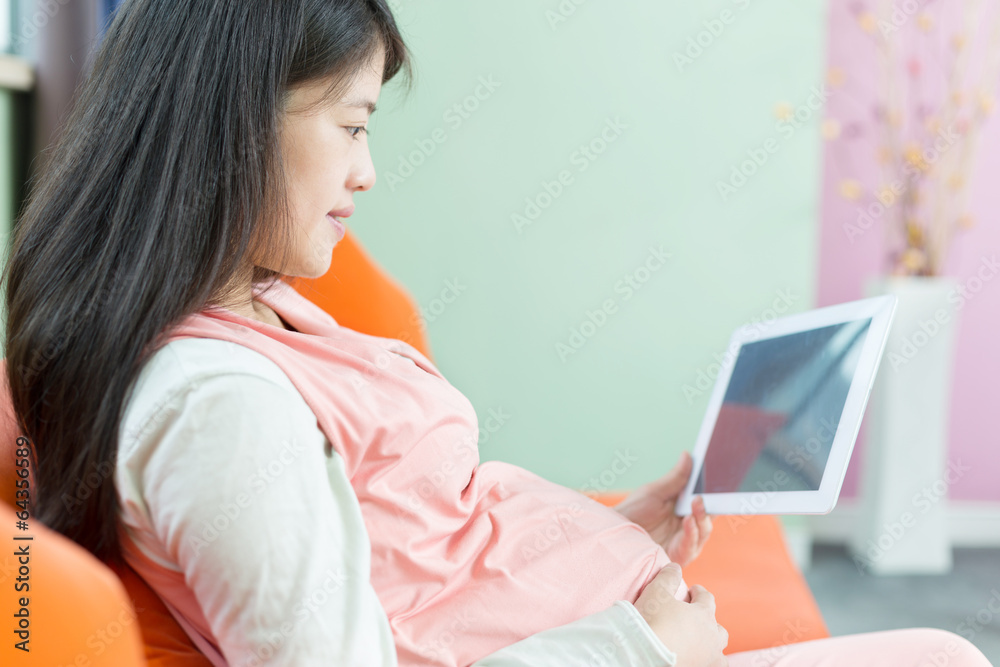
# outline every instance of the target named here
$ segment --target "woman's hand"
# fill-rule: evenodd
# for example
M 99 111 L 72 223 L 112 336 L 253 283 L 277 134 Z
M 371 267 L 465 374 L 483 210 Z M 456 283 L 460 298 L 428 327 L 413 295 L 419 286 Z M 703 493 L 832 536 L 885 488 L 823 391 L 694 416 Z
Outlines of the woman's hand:
M 727 667 L 728 661 L 721 651 L 728 645 L 729 633 L 715 619 L 715 597 L 699 584 L 690 588 L 689 601 L 678 601 L 675 596 L 682 579 L 680 569 L 675 563 L 669 563 L 657 575 L 642 591 L 634 606 L 667 648 L 677 654 L 677 667 Z
M 697 495 L 692 502 L 692 514 L 682 519 L 675 512 L 677 498 L 688 482 L 693 464 L 688 452 L 683 452 L 677 465 L 660 479 L 641 486 L 613 508 L 627 518 L 645 529 L 655 541 L 663 547 L 671 561 L 683 566 L 694 560 L 701 551 L 712 530 L 711 518 L 706 514 L 703 498 Z

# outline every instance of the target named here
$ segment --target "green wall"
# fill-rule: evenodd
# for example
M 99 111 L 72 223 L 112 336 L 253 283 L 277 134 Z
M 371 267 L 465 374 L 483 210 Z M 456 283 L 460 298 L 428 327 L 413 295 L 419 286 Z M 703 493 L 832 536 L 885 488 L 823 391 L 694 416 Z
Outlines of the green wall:
M 812 307 L 820 156 L 819 113 L 801 106 L 823 78 L 824 10 L 822 2 L 603 2 L 511 0 L 501 3 L 394 0 L 397 17 L 416 59 L 416 87 L 405 100 L 394 83 L 386 88 L 371 127 L 371 145 L 380 180 L 372 192 L 360 194 L 350 226 L 381 263 L 403 283 L 426 312 L 434 357 L 447 378 L 471 399 L 484 424 L 493 409 L 510 416 L 481 443 L 481 458 L 510 461 L 564 485 L 627 489 L 662 474 L 694 442 L 710 392 L 684 394 L 725 348 L 732 329 L 764 314 L 783 290 L 791 290 L 791 312 Z M 610 299 L 614 310 L 578 351 L 560 355 L 556 343 L 571 344 L 571 332 Z M 764 166 L 723 201 L 718 183 L 730 179 L 732 168 L 766 145 Z M 543 181 L 556 196 L 533 222 L 527 219 L 525 200 L 546 193 Z M 783 102 L 801 114 L 802 125 L 777 127 L 776 107 Z M 579 150 L 607 129 L 611 141 L 593 162 Z M 652 247 L 672 255 L 660 269 L 643 274 Z M 677 58 L 702 31 L 703 51 L 686 63 Z M 629 297 L 625 275 L 648 280 Z

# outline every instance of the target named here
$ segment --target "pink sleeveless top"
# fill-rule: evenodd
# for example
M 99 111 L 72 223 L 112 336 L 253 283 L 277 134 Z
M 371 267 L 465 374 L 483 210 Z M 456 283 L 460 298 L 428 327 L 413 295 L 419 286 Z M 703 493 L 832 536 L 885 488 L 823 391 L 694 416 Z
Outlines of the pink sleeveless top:
M 670 560 L 641 527 L 584 495 L 511 464 L 495 461 L 480 463 L 477 442 L 480 428 L 472 405 L 419 351 L 402 341 L 363 334 L 345 327 L 280 280 L 269 293 L 256 296 L 299 331 L 288 331 L 221 309 L 208 309 L 186 319 L 168 338 L 214 338 L 234 342 L 265 355 L 284 371 L 317 417 L 319 427 L 343 460 L 371 541 L 371 582 L 390 622 L 400 665 L 464 665 L 536 633 L 608 608 L 618 599 L 634 602 L 642 589 Z M 421 655 L 421 640 L 452 628 L 456 618 L 471 619 L 455 636 L 448 655 Z M 183 620 L 211 637 L 201 614 Z M 155 579 L 156 564 L 146 558 L 146 579 Z

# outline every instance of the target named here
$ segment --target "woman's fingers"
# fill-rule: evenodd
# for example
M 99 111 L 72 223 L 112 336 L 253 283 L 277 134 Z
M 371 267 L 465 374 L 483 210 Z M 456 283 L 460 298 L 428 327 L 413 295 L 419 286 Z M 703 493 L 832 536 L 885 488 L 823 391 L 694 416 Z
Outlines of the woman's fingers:
M 656 485 L 656 493 L 664 502 L 676 499 L 686 486 L 690 477 L 693 462 L 689 454 L 685 451 L 676 465 L 661 478 Z
M 713 529 L 711 517 L 706 516 L 699 524 L 699 530 L 702 537 L 702 543 L 706 542 L 709 537 Z
M 712 530 L 711 518 L 705 513 L 704 502 L 701 497 L 697 497 L 692 504 L 693 513 L 685 517 L 682 523 L 682 537 L 678 546 L 678 553 L 679 559 L 686 563 L 697 557 L 707 540 Z
M 705 507 L 703 496 L 698 496 L 693 504 L 693 514 L 696 518 L 701 536 L 702 545 L 708 538 L 712 530 L 712 523 L 711 518 L 707 513 Z
M 722 647 L 723 649 L 727 647 L 729 642 L 729 634 L 727 630 L 720 624 L 718 624 L 718 629 L 720 633 L 721 637 Z
M 708 517 L 703 496 L 698 495 L 692 500 L 692 515 L 698 520 L 700 524 Z
M 697 548 L 697 527 L 691 516 L 687 516 L 682 523 L 682 539 L 680 549 L 680 555 L 686 565 L 693 557 L 693 553 Z
M 685 531 L 686 536 L 688 536 L 689 546 L 689 550 L 695 552 L 690 554 L 693 557 L 700 548 L 702 540 L 700 532 L 700 526 L 694 516 L 689 516 L 684 519 L 687 524 Z

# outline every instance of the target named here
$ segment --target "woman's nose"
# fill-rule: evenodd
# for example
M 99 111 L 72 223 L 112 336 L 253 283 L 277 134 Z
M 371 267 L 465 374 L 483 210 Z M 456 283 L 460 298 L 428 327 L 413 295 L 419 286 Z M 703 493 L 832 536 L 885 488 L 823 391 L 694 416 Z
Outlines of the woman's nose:
M 347 185 L 348 189 L 355 191 L 366 191 L 371 189 L 374 185 L 376 181 L 376 175 L 374 165 L 369 150 L 366 149 L 360 158 L 353 166 L 349 173 Z

